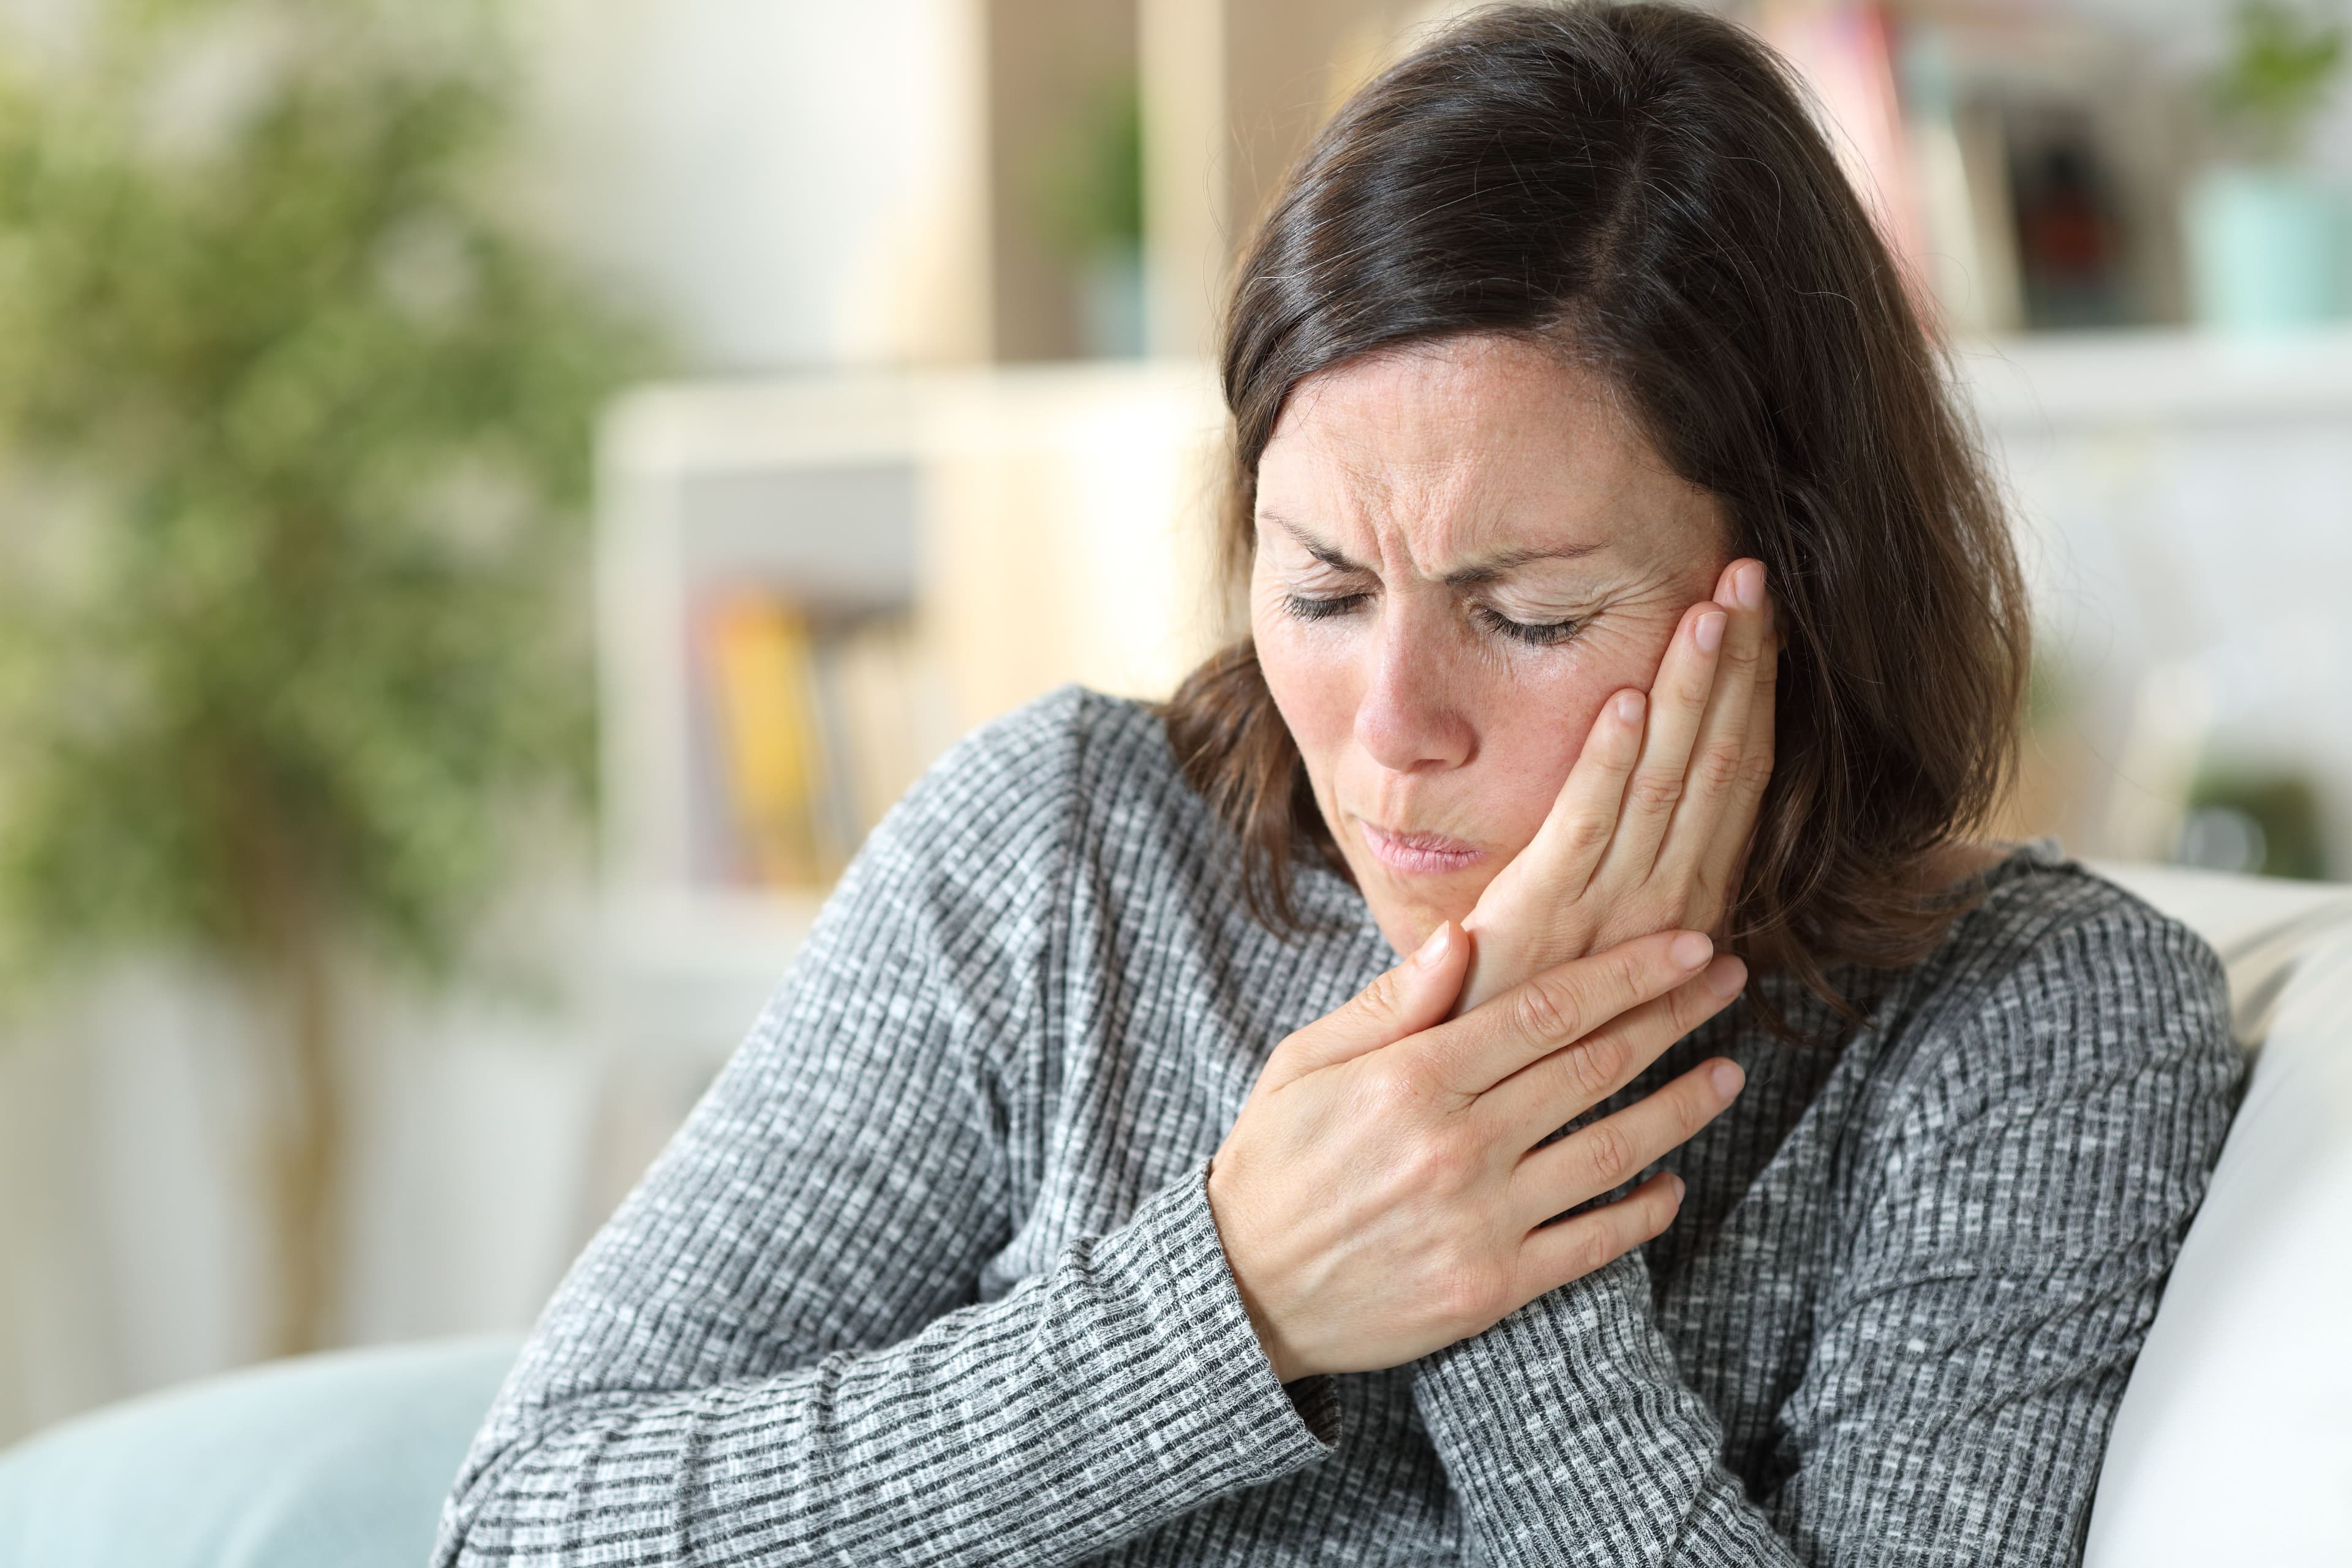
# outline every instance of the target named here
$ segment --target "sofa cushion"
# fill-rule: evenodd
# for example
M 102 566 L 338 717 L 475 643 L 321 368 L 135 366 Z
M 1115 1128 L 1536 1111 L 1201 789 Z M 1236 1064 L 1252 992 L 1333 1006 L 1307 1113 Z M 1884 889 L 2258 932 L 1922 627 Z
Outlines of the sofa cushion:
M 430 1554 L 442 1501 L 520 1344 L 508 1338 L 446 1341 L 295 1358 L 191 1384 L 69 1421 L 0 1455 L 0 1568 L 419 1568 Z
M 2166 1568 L 2169 1564 L 2352 1563 L 2352 1352 L 2346 1347 L 2346 1304 L 2352 1301 L 2352 936 L 2338 931 L 2296 959 L 2284 982 L 2206 1196 L 2185 1240 L 2117 1414 L 2104 1461 L 2086 1544 L 2086 1568 Z

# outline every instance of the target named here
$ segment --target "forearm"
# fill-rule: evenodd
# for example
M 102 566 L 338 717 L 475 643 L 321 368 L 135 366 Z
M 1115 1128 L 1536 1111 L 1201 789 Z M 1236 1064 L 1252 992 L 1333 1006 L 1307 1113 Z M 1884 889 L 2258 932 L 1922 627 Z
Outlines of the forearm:
M 1145 1203 L 1127 1226 L 1067 1247 L 1055 1268 L 993 1302 L 961 1308 L 885 1349 L 838 1352 L 770 1377 L 688 1388 L 603 1392 L 539 1410 L 502 1441 L 478 1448 L 445 1521 L 437 1564 L 1066 1562 L 1103 1550 L 1231 1491 L 1271 1479 L 1332 1451 L 1274 1377 L 1242 1308 L 1205 1202 L 1204 1161 Z
M 1652 1319 L 1647 1266 L 1639 1248 L 1526 1306 L 1484 1332 L 1423 1359 L 1416 1366 L 1415 1402 L 1465 1513 L 1475 1562 L 1497 1564 L 1719 1564 L 1747 1568 L 1795 1563 L 1800 1560 L 1720 1461 L 1721 1426 L 1704 1401 L 1682 1382 L 1668 1344 Z

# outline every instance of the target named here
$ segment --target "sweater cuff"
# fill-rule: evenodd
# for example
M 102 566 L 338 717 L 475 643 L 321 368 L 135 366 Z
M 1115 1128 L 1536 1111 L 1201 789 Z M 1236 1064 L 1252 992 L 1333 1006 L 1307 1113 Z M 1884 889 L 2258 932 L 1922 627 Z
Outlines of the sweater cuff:
M 1328 1377 L 1306 1377 L 1286 1387 L 1278 1381 L 1252 1324 L 1227 1260 L 1207 1195 L 1208 1155 L 1141 1204 L 1129 1223 L 1096 1242 L 1091 1261 L 1099 1277 L 1119 1283 L 1140 1314 L 1139 1351 L 1156 1363 L 1155 1386 L 1180 1392 L 1182 1406 L 1168 1440 L 1216 1444 L 1251 1472 L 1232 1479 L 1244 1486 L 1269 1480 L 1337 1450 L 1338 1414 Z

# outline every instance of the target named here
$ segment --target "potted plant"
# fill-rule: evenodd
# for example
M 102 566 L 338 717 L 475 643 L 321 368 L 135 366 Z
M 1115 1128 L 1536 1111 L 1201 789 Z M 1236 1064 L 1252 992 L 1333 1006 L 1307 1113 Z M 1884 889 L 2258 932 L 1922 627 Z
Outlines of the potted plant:
M 2330 17 L 2288 0 L 2241 0 L 2233 15 L 2231 52 L 2206 83 L 2218 157 L 2191 180 L 2183 211 L 2196 315 L 2204 324 L 2230 330 L 2270 330 L 2341 317 L 2352 310 L 2352 200 L 2339 184 L 2300 163 L 2313 119 L 2326 104 L 2347 59 L 2347 29 L 2339 11 Z
M 278 1254 L 271 1350 L 299 1352 L 333 1339 L 345 1153 L 344 957 L 363 940 L 432 973 L 466 960 L 471 915 L 501 883 L 520 809 L 586 803 L 590 711 L 583 530 L 593 414 L 646 347 L 515 222 L 506 134 L 512 89 L 491 6 L 392 7 L 371 0 L 98 0 L 70 55 L 0 71 L 0 982 L 19 997 L 127 949 L 192 953 L 240 981 L 288 1089 L 264 1162 Z M 226 58 L 244 67 L 191 116 L 188 63 Z

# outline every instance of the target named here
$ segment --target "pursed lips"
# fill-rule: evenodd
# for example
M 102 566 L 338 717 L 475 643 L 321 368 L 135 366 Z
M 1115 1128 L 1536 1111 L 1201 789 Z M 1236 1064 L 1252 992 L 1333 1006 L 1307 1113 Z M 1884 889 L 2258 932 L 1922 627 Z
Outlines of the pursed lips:
M 1475 845 L 1440 834 L 1389 830 L 1358 816 L 1359 827 L 1370 851 L 1386 866 L 1402 872 L 1423 874 L 1457 872 L 1483 858 L 1486 852 Z

